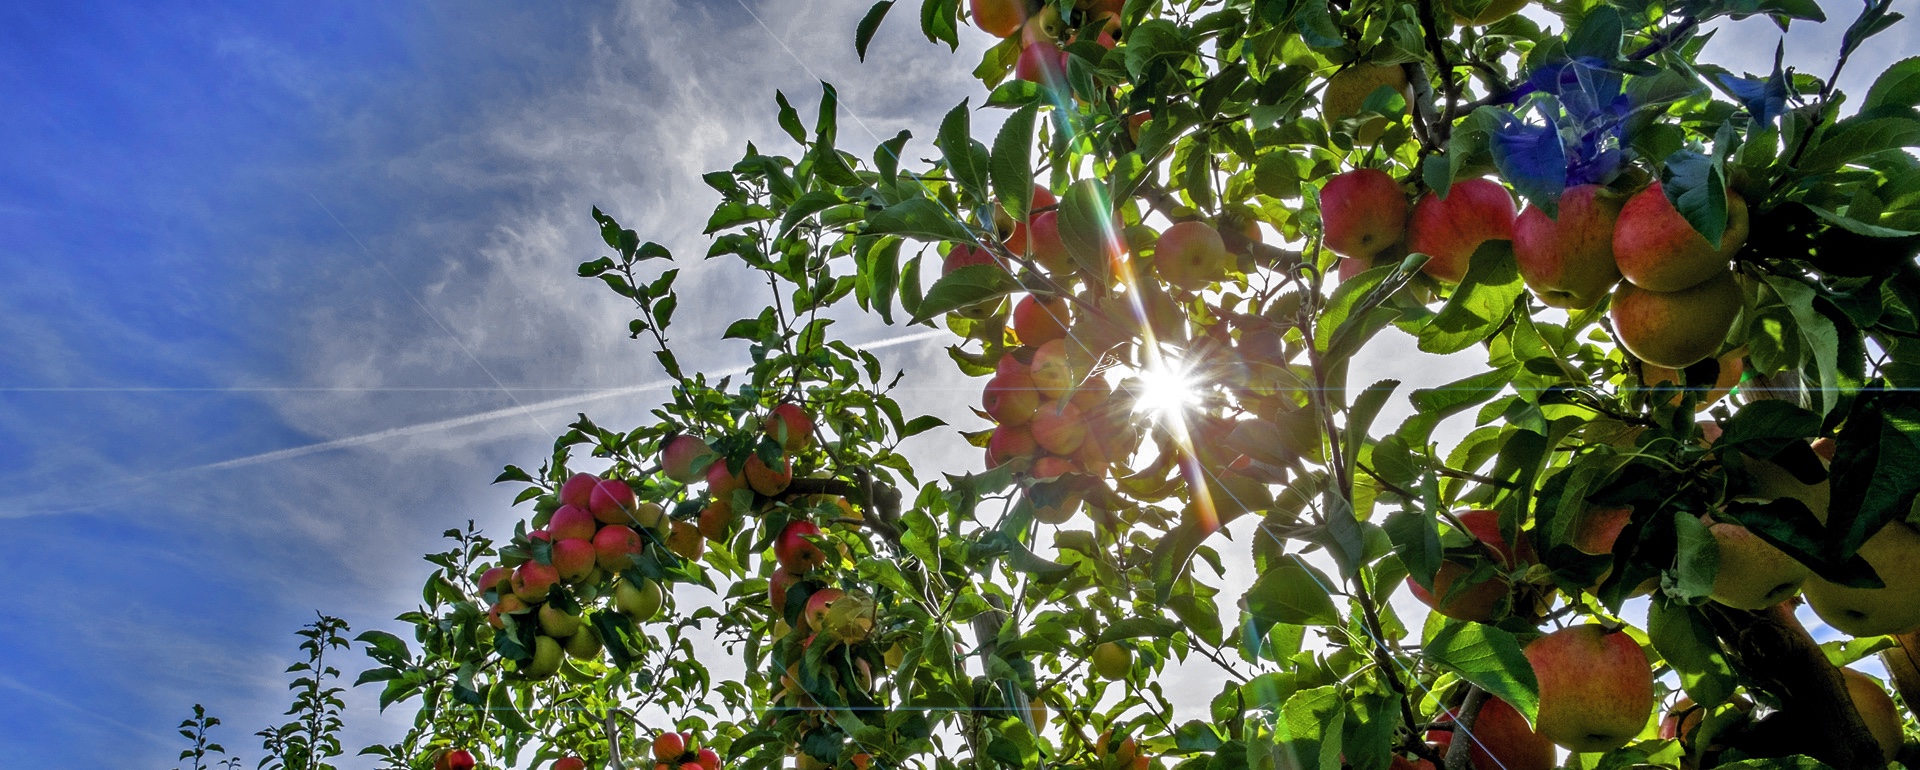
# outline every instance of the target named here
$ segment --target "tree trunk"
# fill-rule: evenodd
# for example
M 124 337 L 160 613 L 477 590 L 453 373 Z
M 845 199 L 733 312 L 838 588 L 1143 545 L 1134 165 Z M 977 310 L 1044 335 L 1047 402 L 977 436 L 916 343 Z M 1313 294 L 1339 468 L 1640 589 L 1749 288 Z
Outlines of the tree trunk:
M 1776 756 L 1805 753 L 1839 770 L 1884 767 L 1879 747 L 1854 707 L 1839 669 L 1833 665 L 1794 615 L 1790 602 L 1766 610 L 1746 611 L 1708 604 L 1705 613 L 1730 656 L 1730 662 L 1782 704 L 1782 710 L 1766 720 L 1770 723 L 1794 728 L 1757 730 L 1741 747 Z

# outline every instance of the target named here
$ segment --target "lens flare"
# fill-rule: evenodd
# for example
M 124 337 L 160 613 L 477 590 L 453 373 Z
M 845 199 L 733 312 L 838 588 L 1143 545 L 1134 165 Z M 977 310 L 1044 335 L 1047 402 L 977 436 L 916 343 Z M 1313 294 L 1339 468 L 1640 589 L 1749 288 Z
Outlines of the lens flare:
M 1175 359 L 1163 358 L 1157 364 L 1139 372 L 1136 376 L 1139 387 L 1133 406 L 1133 411 L 1148 413 L 1157 421 L 1181 421 L 1184 412 L 1200 403 L 1200 382 L 1188 366 Z

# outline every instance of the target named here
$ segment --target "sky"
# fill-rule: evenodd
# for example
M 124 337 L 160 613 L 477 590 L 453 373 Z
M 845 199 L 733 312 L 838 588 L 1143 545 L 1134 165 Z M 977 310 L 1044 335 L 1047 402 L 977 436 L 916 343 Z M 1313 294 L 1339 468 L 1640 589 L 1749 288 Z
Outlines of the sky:
M 172 729 L 199 702 L 226 722 L 214 736 L 252 763 L 259 755 L 252 732 L 280 719 L 297 628 L 322 610 L 363 629 L 407 630 L 391 618 L 412 608 L 441 531 L 472 519 L 496 533 L 512 527 L 511 489 L 487 484 L 505 463 L 536 464 L 577 411 L 614 426 L 636 424 L 663 392 L 648 348 L 627 338 L 622 304 L 572 267 L 604 252 L 588 213 L 596 205 L 685 259 L 677 339 L 687 368 L 721 372 L 744 361 L 745 345 L 711 343 L 741 309 L 735 292 L 754 278 L 725 260 L 704 262 L 700 224 L 716 199 L 697 176 L 732 163 L 750 141 L 783 153 L 796 148 L 773 122 L 775 88 L 811 116 L 823 79 L 839 89 L 842 147 L 859 152 L 905 128 L 924 157 L 941 114 L 982 89 L 967 76 L 988 40 L 967 29 L 959 54 L 924 40 L 903 3 L 860 64 L 851 41 L 866 0 L 641 0 L 563 4 L 492 2 L 77 2 L 0 6 L 0 305 L 0 532 L 19 591 L 0 635 L 0 756 L 29 767 L 171 767 L 182 743 Z M 912 332 L 851 316 L 834 329 L 907 372 L 907 408 L 976 428 L 962 407 L 978 392 L 947 364 L 943 339 L 901 339 Z M 1435 363 L 1389 332 L 1354 375 L 1433 385 L 1472 362 Z M 1751 19 L 1710 44 L 1708 56 L 1741 71 L 1770 70 L 1775 28 Z M 399 738 L 412 706 L 379 716 L 366 689 L 349 691 L 348 749 Z M 1831 0 L 1827 29 L 1795 28 L 1787 59 L 1823 75 L 1853 3 Z M 1842 85 L 1860 90 L 1895 52 L 1920 50 L 1910 22 L 1856 56 Z M 942 430 L 911 445 L 927 462 L 970 468 L 978 454 Z M 364 665 L 357 652 L 339 663 L 350 679 Z M 1393 424 L 1409 407 L 1397 400 L 1380 424 Z

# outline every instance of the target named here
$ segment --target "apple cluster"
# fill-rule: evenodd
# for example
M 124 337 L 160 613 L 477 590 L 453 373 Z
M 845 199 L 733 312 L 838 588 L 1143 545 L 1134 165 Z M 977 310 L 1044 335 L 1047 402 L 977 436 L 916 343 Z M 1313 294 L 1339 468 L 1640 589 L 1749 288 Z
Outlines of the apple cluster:
M 721 758 L 715 750 L 700 743 L 696 734 L 692 732 L 662 732 L 653 741 L 651 749 L 655 762 L 654 770 L 720 770 Z
M 1115 47 L 1124 0 L 1061 0 L 1060 5 L 1040 5 L 1030 0 L 968 0 L 974 26 L 1001 39 L 1019 38 L 1020 51 L 1014 70 L 1016 78 L 1057 88 L 1066 82 L 1067 55 L 1062 42 L 1090 41 L 1108 49 Z M 1061 5 L 1074 12 L 1063 18 Z
M 1717 245 L 1708 241 L 1672 204 L 1658 180 L 1627 196 L 1601 185 L 1579 185 L 1562 192 L 1553 215 L 1534 205 L 1516 213 L 1513 197 L 1496 181 L 1480 178 L 1455 182 L 1444 198 L 1429 190 L 1410 209 L 1399 183 L 1382 170 L 1366 168 L 1331 177 L 1320 193 L 1326 246 L 1342 257 L 1339 272 L 1343 279 L 1357 274 L 1397 247 L 1429 256 L 1422 271 L 1443 284 L 1457 284 L 1465 278 L 1474 252 L 1489 239 L 1511 241 L 1519 273 L 1532 293 L 1547 306 L 1573 310 L 1593 308 L 1609 296 L 1612 325 L 1623 347 L 1648 366 L 1679 370 L 1718 354 L 1742 308 L 1743 296 L 1730 263 L 1748 233 L 1747 209 L 1739 194 L 1729 189 L 1725 229 Z

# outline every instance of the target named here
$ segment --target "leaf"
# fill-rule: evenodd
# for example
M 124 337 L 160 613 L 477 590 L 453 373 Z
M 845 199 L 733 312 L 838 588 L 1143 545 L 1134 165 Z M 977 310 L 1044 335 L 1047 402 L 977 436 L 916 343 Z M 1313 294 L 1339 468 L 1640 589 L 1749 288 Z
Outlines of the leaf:
M 1911 57 L 1894 63 L 1879 75 L 1867 92 L 1860 109 L 1865 113 L 1881 108 L 1908 108 L 1920 106 L 1920 57 Z
M 1409 509 L 1396 512 L 1387 517 L 1383 526 L 1410 577 L 1420 586 L 1430 591 L 1433 587 L 1433 578 L 1442 564 L 1443 550 L 1439 535 L 1436 517 L 1421 510 Z
M 1649 607 L 1647 634 L 1655 649 L 1680 677 L 1683 690 L 1699 705 L 1710 708 L 1724 702 L 1732 695 L 1736 680 L 1712 630 L 1697 608 L 1656 597 Z
M 1800 164 L 1799 171 L 1803 174 L 1825 173 L 1869 155 L 1889 150 L 1920 145 L 1920 121 L 1905 117 L 1886 117 L 1859 121 L 1848 121 L 1838 124 L 1821 139 L 1820 143 L 1807 153 Z
M 855 43 L 858 58 L 863 62 L 868 46 L 887 13 L 894 4 L 894 0 L 883 0 L 872 7 L 857 25 Z
M 1402 425 L 1397 432 L 1408 444 L 1423 446 L 1427 444 L 1435 427 L 1445 419 L 1491 399 L 1513 382 L 1513 367 L 1504 367 L 1458 380 L 1439 387 L 1413 390 L 1408 397 L 1414 408 L 1414 413 Z
M 504 728 L 512 732 L 527 734 L 535 733 L 535 729 L 520 712 L 513 701 L 509 683 L 505 679 L 494 681 L 493 687 L 489 688 L 487 713 Z
M 1510 241 L 1490 240 L 1481 244 L 1472 257 L 1467 274 L 1439 313 L 1418 330 L 1419 350 L 1431 353 L 1451 353 L 1463 350 L 1491 335 L 1513 311 L 1514 303 L 1526 289 L 1520 279 Z
M 1605 62 L 1611 62 L 1619 58 L 1620 46 L 1624 30 L 1619 11 L 1610 6 L 1602 5 L 1591 8 L 1566 37 L 1566 54 L 1572 58 L 1589 57 Z
M 1530 725 L 1536 720 L 1538 705 L 1538 683 L 1531 665 L 1514 635 L 1497 627 L 1448 618 L 1424 645 L 1420 654 L 1429 661 L 1464 678 L 1511 705 L 1526 717 Z
M 1096 179 L 1081 179 L 1070 185 L 1059 203 L 1058 226 L 1061 238 L 1073 262 L 1099 285 L 1107 285 L 1110 272 L 1110 259 L 1119 252 L 1112 207 L 1105 185 Z
M 1005 296 L 1019 289 L 1019 285 L 1005 269 L 997 265 L 973 265 L 960 268 L 940 278 L 930 289 L 914 311 L 913 322 L 918 322 L 971 305 Z
M 1718 549 L 1716 540 L 1705 525 L 1696 516 L 1681 515 L 1673 518 L 1675 533 L 1677 540 L 1677 559 L 1673 582 L 1666 593 L 1681 600 L 1693 600 L 1705 598 L 1712 591 L 1718 568 Z
M 894 234 L 926 241 L 952 241 L 972 244 L 975 240 L 973 233 L 953 214 L 936 201 L 926 198 L 912 198 L 884 209 L 868 217 L 866 234 Z
M 1294 761 L 1290 763 L 1282 762 L 1278 766 L 1308 770 L 1339 770 L 1340 740 L 1345 717 L 1338 688 L 1329 685 L 1295 692 L 1283 706 L 1275 737 L 1285 749 L 1292 752 Z
M 1692 150 L 1681 150 L 1668 157 L 1666 163 L 1668 175 L 1662 190 L 1677 210 L 1697 232 L 1717 248 L 1724 233 L 1727 221 L 1726 184 L 1722 167 L 1717 159 Z
M 946 42 L 951 50 L 958 50 L 958 26 L 959 0 L 923 0 L 921 8 L 921 28 L 923 33 L 930 42 Z
M 989 154 L 984 145 L 970 137 L 970 104 L 964 100 L 944 117 L 934 143 L 942 152 L 949 170 L 960 183 L 961 187 L 979 200 L 984 201 L 990 199 L 989 176 Z
M 796 111 L 781 91 L 776 90 L 776 101 L 778 105 L 778 123 L 795 141 L 803 146 L 807 144 L 807 136 L 806 131 L 799 119 Z
M 1889 523 L 1903 520 L 1914 507 L 1916 495 L 1920 495 L 1920 401 L 1911 390 L 1884 390 L 1876 383 L 1856 396 L 1837 440 L 1837 451 L 1831 472 L 1831 497 L 1827 525 L 1833 536 L 1838 536 L 1834 555 L 1853 554 L 1861 544 Z
M 1491 135 L 1490 147 L 1495 163 L 1501 174 L 1522 197 L 1551 216 L 1557 216 L 1557 202 L 1567 183 L 1567 158 L 1553 113 L 1541 109 L 1546 125 L 1532 125 L 1511 119 Z
M 1338 612 L 1329 594 L 1330 578 L 1294 559 L 1286 559 L 1260 576 L 1242 598 L 1242 608 L 1255 618 L 1264 622 L 1308 626 L 1334 626 L 1340 623 Z
M 1828 765 L 1805 755 L 1794 755 L 1785 758 L 1751 759 L 1717 765 L 1715 770 L 1833 770 Z
M 1033 188 L 1032 145 L 1037 104 L 1030 104 L 1018 110 L 1003 123 L 994 140 L 989 170 L 994 193 L 1003 209 L 1017 222 L 1029 219 Z

